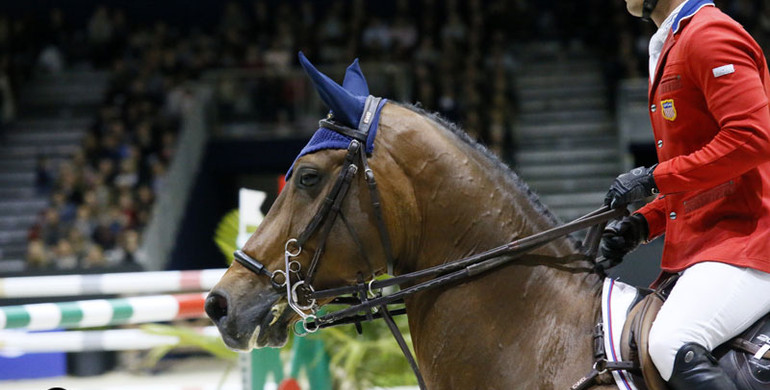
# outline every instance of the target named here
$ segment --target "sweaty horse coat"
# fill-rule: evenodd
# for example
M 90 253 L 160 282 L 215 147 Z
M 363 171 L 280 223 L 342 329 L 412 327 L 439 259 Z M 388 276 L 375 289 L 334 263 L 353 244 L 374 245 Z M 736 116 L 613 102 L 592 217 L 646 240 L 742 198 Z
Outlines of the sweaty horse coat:
M 697 262 L 716 261 L 770 272 L 770 135 L 770 115 L 767 98 L 770 94 L 770 79 L 765 58 L 760 48 L 744 29 L 707 1 L 691 0 L 686 3 L 666 40 L 649 93 L 650 115 L 654 132 L 659 164 L 653 174 L 661 195 L 638 211 L 647 219 L 651 238 L 666 233 L 662 269 L 672 272 L 680 271 Z

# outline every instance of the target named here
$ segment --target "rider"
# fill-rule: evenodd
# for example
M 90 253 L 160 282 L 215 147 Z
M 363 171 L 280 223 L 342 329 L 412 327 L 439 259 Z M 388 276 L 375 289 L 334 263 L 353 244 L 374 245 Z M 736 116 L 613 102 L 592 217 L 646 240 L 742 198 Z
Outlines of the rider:
M 659 28 L 649 43 L 650 60 L 649 109 L 659 164 L 648 168 L 641 167 L 616 177 L 604 201 L 613 207 L 621 207 L 657 194 L 656 198 L 629 216 L 609 224 L 602 239 L 602 254 L 611 261 L 618 261 L 639 244 L 666 233 L 661 268 L 668 273 L 679 273 L 680 277 L 652 326 L 649 337 L 649 353 L 661 375 L 673 389 L 736 389 L 735 384 L 715 362 L 711 350 L 737 335 L 770 310 L 770 148 L 770 77 L 762 50 L 741 26 L 714 6 L 710 0 L 626 0 L 628 13 L 654 22 Z

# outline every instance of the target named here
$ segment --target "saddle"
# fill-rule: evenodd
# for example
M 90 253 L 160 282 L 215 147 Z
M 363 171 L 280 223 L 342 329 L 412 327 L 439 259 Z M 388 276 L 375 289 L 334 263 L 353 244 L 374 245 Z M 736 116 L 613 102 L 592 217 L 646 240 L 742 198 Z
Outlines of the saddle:
M 648 352 L 649 331 L 656 316 L 676 281 L 677 276 L 673 276 L 653 292 L 649 292 L 635 304 L 629 312 L 621 336 L 621 356 L 623 360 L 632 362 L 634 368 L 626 371 L 632 377 L 635 387 L 640 390 L 668 390 L 669 388 L 655 367 Z M 720 365 L 741 390 L 770 390 L 770 312 L 738 336 L 712 351 Z

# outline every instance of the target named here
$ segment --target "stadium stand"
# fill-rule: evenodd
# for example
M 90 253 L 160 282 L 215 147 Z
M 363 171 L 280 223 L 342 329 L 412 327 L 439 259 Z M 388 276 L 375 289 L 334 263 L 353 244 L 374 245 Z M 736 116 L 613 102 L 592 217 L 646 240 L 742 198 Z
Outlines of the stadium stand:
M 210 84 L 215 93 L 217 120 L 213 125 L 214 136 L 243 137 L 286 137 L 313 131 L 310 122 L 320 114 L 304 86 L 294 57 L 300 49 L 321 66 L 340 66 L 355 57 L 384 76 L 372 78 L 380 94 L 416 103 L 457 123 L 516 168 L 561 218 L 569 219 L 594 206 L 613 175 L 621 170 L 629 148 L 618 135 L 616 100 L 628 103 L 628 97 L 616 97 L 620 80 L 645 76 L 646 43 L 652 27 L 627 16 L 622 2 L 594 0 L 579 4 L 492 0 L 451 1 L 407 0 L 373 3 L 362 1 L 263 1 L 217 3 L 219 16 L 170 24 L 114 1 L 95 6 L 80 20 L 57 8 L 11 17 L 0 6 L 0 230 L 0 272 L 36 268 L 69 269 L 132 263 L 144 229 L 152 217 L 152 205 L 168 179 L 165 174 L 174 155 L 181 115 L 190 93 L 185 84 L 195 79 Z M 770 41 L 770 8 L 763 1 L 737 0 L 716 3 L 743 24 L 765 48 Z M 578 178 L 571 182 L 563 180 L 565 166 Z

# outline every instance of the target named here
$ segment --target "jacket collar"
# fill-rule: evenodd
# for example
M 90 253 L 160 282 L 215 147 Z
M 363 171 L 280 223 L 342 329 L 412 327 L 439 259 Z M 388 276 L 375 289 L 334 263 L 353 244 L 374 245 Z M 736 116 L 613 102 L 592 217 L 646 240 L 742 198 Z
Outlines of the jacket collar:
M 687 0 L 683 7 L 675 19 L 672 25 L 672 34 L 678 33 L 683 21 L 687 20 L 693 16 L 702 8 L 706 6 L 714 6 L 714 2 L 711 0 Z

